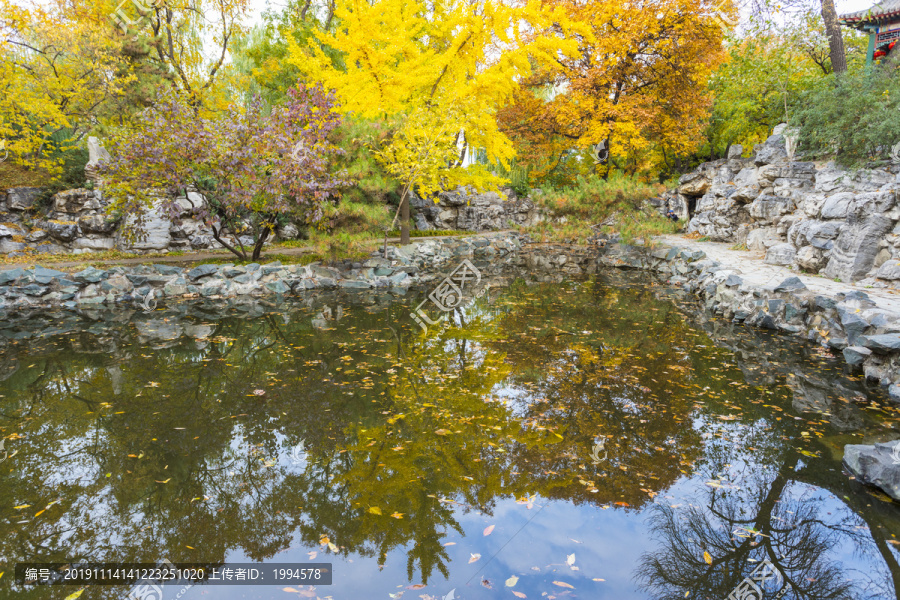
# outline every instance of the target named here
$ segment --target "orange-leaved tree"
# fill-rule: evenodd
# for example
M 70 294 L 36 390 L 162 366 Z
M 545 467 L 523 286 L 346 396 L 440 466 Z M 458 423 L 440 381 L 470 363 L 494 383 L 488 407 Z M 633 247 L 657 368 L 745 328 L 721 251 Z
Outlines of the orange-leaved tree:
M 547 6 L 568 14 L 569 24 L 555 23 L 550 27 L 556 35 L 578 41 L 578 53 L 572 56 L 560 56 L 539 64 L 533 76 L 523 83 L 523 92 L 500 112 L 501 129 L 515 139 L 523 159 L 537 166 L 537 176 L 552 172 L 573 148 L 585 148 L 606 140 L 613 160 L 630 162 L 624 169 L 633 173 L 648 165 L 645 157 L 653 152 L 682 153 L 698 145 L 710 102 L 705 82 L 725 56 L 722 48 L 723 32 L 707 0 L 654 0 L 638 3 L 616 0 L 601 3 L 572 0 L 546 0 Z

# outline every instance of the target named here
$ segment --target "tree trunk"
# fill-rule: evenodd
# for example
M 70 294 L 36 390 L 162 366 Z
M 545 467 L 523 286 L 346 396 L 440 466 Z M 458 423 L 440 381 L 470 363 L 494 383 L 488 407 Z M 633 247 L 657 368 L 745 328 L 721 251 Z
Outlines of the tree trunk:
M 214 239 L 220 243 L 224 247 L 237 256 L 240 261 L 245 261 L 247 258 L 245 253 L 233 246 L 228 243 L 222 239 L 220 230 L 217 230 L 215 226 L 212 226 L 212 230 Z
M 833 72 L 837 75 L 843 74 L 847 69 L 845 51 L 844 45 L 835 7 L 834 0 L 821 0 L 821 13 L 829 43 L 830 56 Z
M 406 245 L 410 243 L 410 233 L 409 222 L 410 218 L 409 199 L 409 189 L 407 189 L 401 200 L 401 245 Z
M 271 231 L 271 227 L 268 224 L 264 225 L 253 250 L 252 257 L 252 261 L 257 261 L 260 257 L 263 246 L 269 235 Z

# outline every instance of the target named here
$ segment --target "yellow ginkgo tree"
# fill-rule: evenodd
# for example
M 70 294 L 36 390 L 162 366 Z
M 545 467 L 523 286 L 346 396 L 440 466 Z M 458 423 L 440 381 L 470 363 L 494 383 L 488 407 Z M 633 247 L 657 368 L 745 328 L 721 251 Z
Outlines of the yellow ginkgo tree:
M 572 50 L 573 43 L 560 37 L 532 35 L 547 23 L 566 20 L 561 10 L 542 10 L 538 2 L 507 3 L 494 0 L 456 1 L 426 3 L 420 0 L 344 0 L 336 5 L 334 15 L 337 25 L 332 31 L 317 32 L 315 41 L 305 46 L 290 42 L 288 60 L 310 78 L 335 91 L 343 111 L 368 119 L 398 120 L 400 129 L 378 154 L 388 170 L 397 177 L 406 192 L 418 186 L 424 192 L 466 185 L 494 190 L 502 181 L 482 168 L 460 169 L 466 147 L 482 149 L 490 160 L 506 164 L 515 154 L 511 141 L 497 128 L 496 111 L 518 90 L 519 80 L 530 72 L 532 61 L 538 57 L 548 60 Z M 408 192 L 401 199 L 403 244 L 408 242 Z M 423 143 L 430 142 L 442 148 L 423 153 Z

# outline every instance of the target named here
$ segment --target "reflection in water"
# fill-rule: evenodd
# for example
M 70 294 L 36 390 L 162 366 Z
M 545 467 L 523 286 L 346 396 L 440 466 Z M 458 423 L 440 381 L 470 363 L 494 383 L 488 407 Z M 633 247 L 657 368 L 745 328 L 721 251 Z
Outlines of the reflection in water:
M 0 468 L 0 588 L 9 592 L 13 562 L 23 561 L 333 561 L 336 585 L 315 592 L 336 598 L 441 597 L 455 587 L 460 598 L 540 597 L 573 598 L 724 598 L 767 557 L 790 588 L 785 598 L 896 598 L 898 509 L 854 485 L 839 470 L 842 444 L 892 433 L 894 413 L 858 381 L 842 375 L 835 361 L 771 336 L 684 316 L 684 302 L 646 281 L 618 275 L 616 280 L 538 284 L 518 278 L 494 301 L 486 298 L 451 317 L 451 327 L 425 335 L 407 315 L 422 298 L 366 293 L 224 307 L 204 302 L 174 306 L 164 311 L 48 316 L 2 329 L 0 431 L 12 456 Z M 123 589 L 94 587 L 83 598 L 122 598 Z M 255 588 L 249 598 L 285 597 L 283 590 Z M 217 597 L 241 597 L 248 589 L 213 588 Z M 202 585 L 183 596 L 201 598 Z M 46 589 L 29 597 L 56 598 Z

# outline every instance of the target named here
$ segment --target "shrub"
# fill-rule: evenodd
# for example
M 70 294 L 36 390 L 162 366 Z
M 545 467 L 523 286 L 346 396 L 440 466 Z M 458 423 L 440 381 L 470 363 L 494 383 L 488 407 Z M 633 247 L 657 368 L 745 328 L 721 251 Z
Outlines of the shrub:
M 892 67 L 871 67 L 837 77 L 832 75 L 821 80 L 808 92 L 801 94 L 795 105 L 791 123 L 800 129 L 800 150 L 819 157 L 834 155 L 837 162 L 849 166 L 860 166 L 870 160 L 889 157 L 893 146 L 900 141 L 900 81 Z

